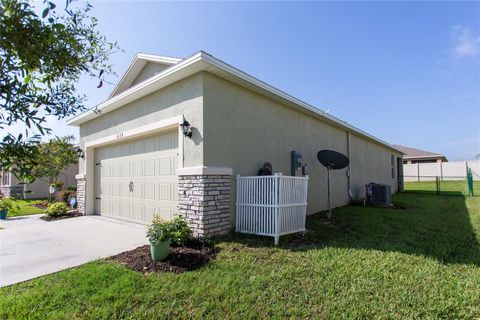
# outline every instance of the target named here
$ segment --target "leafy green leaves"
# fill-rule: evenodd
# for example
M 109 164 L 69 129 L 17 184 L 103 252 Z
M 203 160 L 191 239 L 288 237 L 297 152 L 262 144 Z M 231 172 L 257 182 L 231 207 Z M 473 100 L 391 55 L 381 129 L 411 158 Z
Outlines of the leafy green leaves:
M 43 9 L 40 16 L 34 11 L 33 2 L 26 0 L 0 0 L 0 129 L 23 122 L 27 128 L 27 132 L 20 140 L 7 136 L 0 148 L 0 164 L 18 167 L 20 172 L 27 174 L 28 167 L 20 168 L 25 162 L 21 159 L 17 158 L 22 152 L 9 153 L 24 145 L 28 145 L 29 136 L 50 134 L 50 129 L 44 125 L 48 116 L 53 116 L 59 119 L 71 116 L 85 110 L 85 96 L 77 92 L 76 86 L 81 76 L 88 75 L 97 80 L 99 89 L 106 81 L 105 76 L 114 74 L 108 61 L 109 55 L 119 49 L 118 44 L 109 42 L 97 31 L 97 19 L 91 16 L 91 5 L 73 5 L 71 0 L 67 0 L 65 8 L 59 13 L 54 2 L 43 0 Z M 14 143 L 12 148 L 4 148 L 8 142 Z

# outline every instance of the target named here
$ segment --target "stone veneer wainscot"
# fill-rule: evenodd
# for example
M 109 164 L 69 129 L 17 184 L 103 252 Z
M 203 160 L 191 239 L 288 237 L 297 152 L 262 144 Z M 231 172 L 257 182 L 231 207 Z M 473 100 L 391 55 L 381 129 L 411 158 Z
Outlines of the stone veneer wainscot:
M 83 176 L 82 178 L 77 178 L 77 209 L 80 214 L 85 215 L 86 213 L 86 180 Z
M 178 188 L 179 198 L 179 214 L 185 217 L 189 224 L 194 236 L 200 238 L 207 238 L 213 236 L 225 234 L 229 232 L 231 227 L 231 175 L 216 175 L 208 174 L 206 175 L 179 175 L 179 184 Z

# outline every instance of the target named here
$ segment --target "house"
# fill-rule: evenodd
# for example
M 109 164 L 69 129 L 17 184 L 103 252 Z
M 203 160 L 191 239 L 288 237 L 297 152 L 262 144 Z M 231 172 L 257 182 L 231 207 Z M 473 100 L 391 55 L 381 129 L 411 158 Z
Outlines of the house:
M 364 185 L 371 182 L 389 184 L 394 192 L 401 187 L 402 152 L 393 146 L 261 81 L 205 52 L 201 51 L 185 59 L 138 54 L 108 99 L 96 107 L 69 120 L 70 125 L 80 127 L 80 147 L 86 156 L 80 163 L 80 173 L 77 177 L 79 209 L 83 214 L 99 214 L 137 222 L 149 223 L 155 214 L 169 219 L 175 213 L 185 214 L 196 236 L 210 236 L 230 231 L 235 218 L 234 206 L 236 197 L 235 175 L 256 175 L 262 164 L 268 161 L 273 165 L 273 171 L 290 175 L 291 165 L 291 151 L 300 152 L 309 169 L 308 213 L 312 214 L 327 208 L 327 170 L 316 159 L 317 152 L 322 149 L 331 149 L 349 156 L 350 164 L 348 168 L 334 172 L 332 178 L 332 206 L 340 206 L 349 202 L 349 188 L 355 197 L 364 197 Z
M 27 184 L 20 181 L 18 179 L 11 171 L 5 170 L 0 170 L 0 191 L 4 196 L 21 198 L 26 199 L 41 199 L 48 198 L 49 194 L 49 182 L 45 179 L 36 179 L 33 183 Z M 75 186 L 77 182 L 75 178 L 79 171 L 78 163 L 69 167 L 58 176 L 57 180 L 62 181 L 65 186 Z
M 422 150 L 404 146 L 400 145 L 392 145 L 396 148 L 404 153 L 403 160 L 404 164 L 427 163 L 433 163 L 448 162 L 447 157 L 446 159 L 445 155 Z

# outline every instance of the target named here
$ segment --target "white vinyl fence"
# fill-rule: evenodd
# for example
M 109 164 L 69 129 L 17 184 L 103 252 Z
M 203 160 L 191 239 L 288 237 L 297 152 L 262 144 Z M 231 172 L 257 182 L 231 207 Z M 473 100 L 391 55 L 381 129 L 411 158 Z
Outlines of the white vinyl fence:
M 437 176 L 442 180 L 462 180 L 467 178 L 467 168 L 471 168 L 474 181 L 475 180 L 480 180 L 480 160 L 474 160 L 470 161 L 458 161 L 450 162 L 428 163 L 404 164 L 403 169 L 404 181 L 435 181 Z
M 308 188 L 308 176 L 304 177 L 284 176 L 280 174 L 276 174 L 271 176 L 237 176 L 236 219 L 236 232 L 268 236 L 274 237 L 276 246 L 281 235 L 305 231 L 305 226 Z

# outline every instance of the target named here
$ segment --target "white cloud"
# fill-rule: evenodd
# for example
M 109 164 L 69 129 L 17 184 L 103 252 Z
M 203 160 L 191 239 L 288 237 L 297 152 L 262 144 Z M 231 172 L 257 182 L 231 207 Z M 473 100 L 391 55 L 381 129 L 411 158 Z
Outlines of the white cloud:
M 477 96 L 480 93 L 470 93 L 465 95 L 452 97 L 452 100 L 463 100 L 472 98 Z
M 452 48 L 452 54 L 454 58 L 459 59 L 473 57 L 480 55 L 480 36 L 470 29 L 464 26 L 456 25 L 451 28 L 451 39 L 453 47 Z
M 467 138 L 462 140 L 456 141 L 452 141 L 447 144 L 449 145 L 467 145 L 472 144 L 480 146 L 480 137 L 473 137 L 471 138 Z

